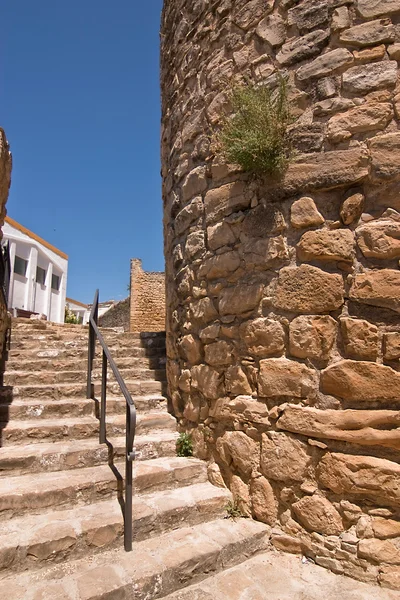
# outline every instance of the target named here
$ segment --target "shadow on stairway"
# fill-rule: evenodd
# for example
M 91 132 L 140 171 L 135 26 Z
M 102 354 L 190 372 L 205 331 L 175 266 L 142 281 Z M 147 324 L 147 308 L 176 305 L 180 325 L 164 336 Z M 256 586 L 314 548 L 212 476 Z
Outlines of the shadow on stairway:
M 166 336 L 165 331 L 161 331 L 157 332 L 141 332 L 139 334 L 142 346 L 145 351 L 145 355 L 149 360 L 150 367 L 154 370 L 154 379 L 161 382 L 162 385 L 161 392 L 163 396 L 167 397 L 166 363 L 166 349 L 165 344 Z
M 13 386 L 2 386 L 0 389 L 0 448 L 4 446 L 3 439 L 3 431 L 7 425 L 10 419 L 10 406 L 13 400 Z

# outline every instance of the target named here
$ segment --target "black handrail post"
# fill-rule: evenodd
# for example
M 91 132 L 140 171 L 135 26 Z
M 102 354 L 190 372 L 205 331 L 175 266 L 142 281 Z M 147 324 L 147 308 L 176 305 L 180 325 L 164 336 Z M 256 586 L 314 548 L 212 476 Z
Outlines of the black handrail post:
M 106 443 L 106 403 L 107 381 L 107 357 L 103 349 L 102 360 L 102 369 L 101 392 L 101 397 L 100 420 L 100 430 L 99 443 Z
M 95 355 L 95 333 L 92 321 L 92 319 L 97 327 L 98 319 L 98 308 L 99 290 L 96 290 L 94 300 L 89 318 L 89 330 L 88 353 L 88 361 L 87 384 L 87 398 L 90 399 L 94 398 L 94 392 L 92 384 L 92 378 L 93 362 Z
M 132 511 L 133 481 L 133 464 L 134 456 L 133 441 L 135 422 L 136 418 L 133 416 L 131 411 L 132 407 L 127 402 L 126 409 L 126 453 L 125 476 L 125 498 L 124 521 L 124 547 L 127 552 L 132 551 L 132 526 L 133 522 Z

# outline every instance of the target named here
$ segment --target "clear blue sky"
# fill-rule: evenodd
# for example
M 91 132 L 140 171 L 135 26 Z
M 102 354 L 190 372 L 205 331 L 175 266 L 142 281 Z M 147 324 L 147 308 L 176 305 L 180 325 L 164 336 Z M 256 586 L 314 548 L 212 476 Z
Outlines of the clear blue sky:
M 145 270 L 163 270 L 162 213 L 159 151 L 160 125 L 159 70 L 159 29 L 162 0 L 70 0 L 66 2 L 55 0 L 13 0 L 2 4 L 1 89 L 1 125 L 6 131 L 13 155 L 12 184 L 7 209 L 10 216 L 69 255 L 68 295 L 84 302 L 91 302 L 96 287 L 100 288 L 101 300 L 126 298 L 130 257 L 142 258 Z

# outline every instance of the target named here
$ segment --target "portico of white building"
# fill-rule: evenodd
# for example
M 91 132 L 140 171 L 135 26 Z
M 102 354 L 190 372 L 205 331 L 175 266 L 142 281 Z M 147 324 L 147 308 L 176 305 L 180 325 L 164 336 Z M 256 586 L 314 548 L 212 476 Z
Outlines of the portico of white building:
M 3 231 L 3 241 L 9 241 L 11 274 L 9 292 L 9 310 L 16 316 L 22 312 L 44 314 L 47 320 L 60 323 L 64 322 L 68 263 L 68 256 L 63 252 L 50 244 L 11 218 L 6 216 Z

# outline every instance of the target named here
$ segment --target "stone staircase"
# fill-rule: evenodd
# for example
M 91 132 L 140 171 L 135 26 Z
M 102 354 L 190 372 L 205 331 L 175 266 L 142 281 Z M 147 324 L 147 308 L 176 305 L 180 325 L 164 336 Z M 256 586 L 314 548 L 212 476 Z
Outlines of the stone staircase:
M 137 406 L 138 416 L 135 444 L 133 518 L 134 546 L 131 554 L 123 550 L 123 522 L 120 504 L 122 496 L 125 438 L 125 403 L 114 380 L 109 374 L 107 402 L 107 444 L 98 444 L 98 401 L 85 399 L 86 383 L 87 329 L 80 326 L 56 325 L 44 322 L 14 319 L 11 350 L 0 404 L 0 596 L 12 600 L 114 600 L 125 599 L 149 600 L 166 596 L 250 557 L 267 547 L 269 528 L 252 520 L 224 520 L 229 492 L 208 483 L 206 464 L 196 458 L 176 458 L 176 422 L 167 411 L 165 392 L 165 340 L 161 334 L 120 334 L 110 330 L 102 331 Z M 95 357 L 95 397 L 100 395 L 100 357 Z

